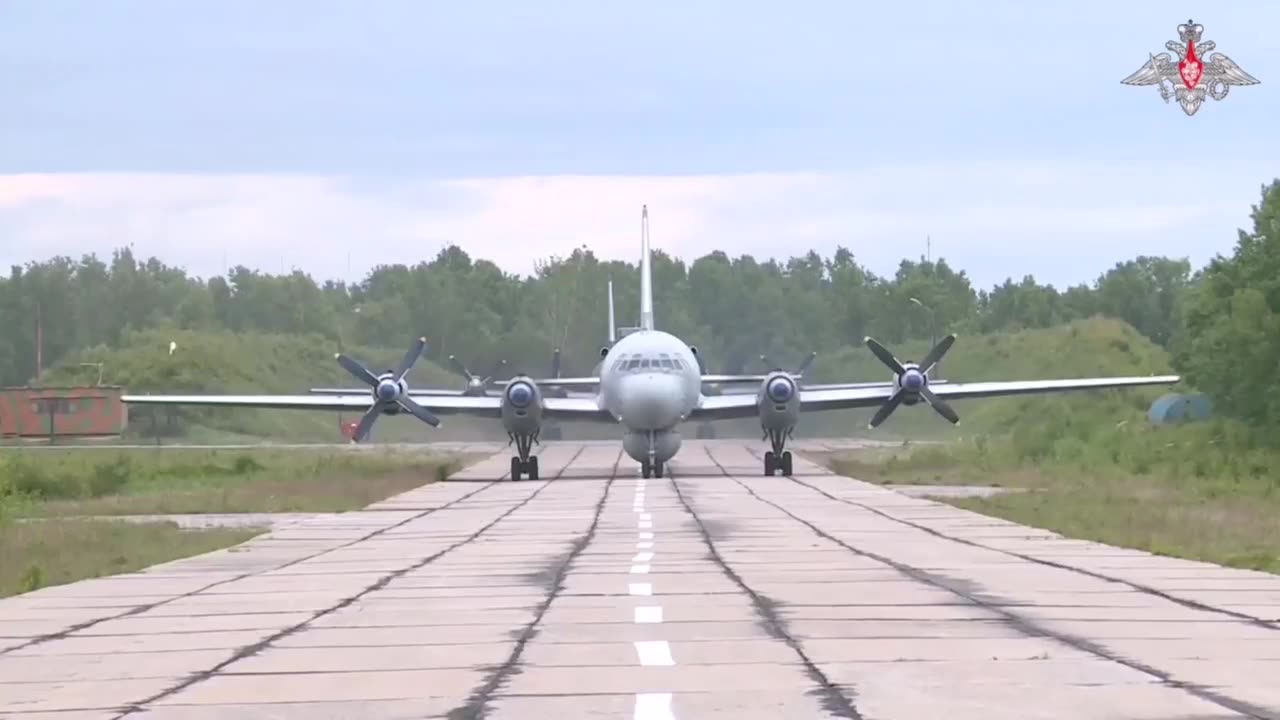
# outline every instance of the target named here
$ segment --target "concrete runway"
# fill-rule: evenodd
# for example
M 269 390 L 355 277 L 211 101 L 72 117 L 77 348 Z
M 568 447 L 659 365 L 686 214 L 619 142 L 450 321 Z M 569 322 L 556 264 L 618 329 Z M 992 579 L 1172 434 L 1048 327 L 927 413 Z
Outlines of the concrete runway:
M 1280 718 L 1280 577 L 1071 540 L 836 476 L 796 457 L 796 478 L 761 477 L 758 443 L 690 441 L 672 465 L 673 478 L 643 480 L 617 445 L 568 443 L 543 446 L 540 481 L 506 481 L 507 455 L 495 455 L 449 481 L 420 488 L 357 512 L 302 521 L 233 548 L 132 573 L 50 588 L 0 602 L 0 718 L 31 720 L 290 718 L 695 719 L 1159 719 Z

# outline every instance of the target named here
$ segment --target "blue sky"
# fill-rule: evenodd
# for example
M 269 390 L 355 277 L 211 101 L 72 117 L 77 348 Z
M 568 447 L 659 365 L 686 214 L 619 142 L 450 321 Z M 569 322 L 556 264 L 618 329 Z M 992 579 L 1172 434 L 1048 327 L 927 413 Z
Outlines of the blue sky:
M 640 203 L 651 205 L 655 245 L 689 257 L 711 250 L 781 256 L 812 247 L 827 254 L 842 243 L 879 273 L 891 272 L 899 257 L 921 254 L 925 239 L 983 286 L 1029 272 L 1059 284 L 1089 280 L 1115 262 L 1142 253 L 1188 256 L 1198 264 L 1231 247 L 1263 183 L 1280 175 L 1279 103 L 1280 55 L 1267 31 L 1280 25 L 1280 6 L 1259 1 L 1217 7 L 1188 3 L 863 3 L 655 2 L 631 5 L 580 2 L 467 4 L 435 2 L 8 0 L 0 12 L 0 263 L 110 249 L 127 242 L 204 275 L 222 271 L 222 257 L 271 270 L 295 265 L 321 276 L 346 274 L 349 250 L 353 275 L 378 262 L 416 261 L 452 241 L 515 272 L 529 272 L 535 259 L 586 243 L 608 257 L 634 257 Z M 1262 85 L 1239 88 L 1189 118 L 1150 89 L 1120 85 L 1190 17 Z

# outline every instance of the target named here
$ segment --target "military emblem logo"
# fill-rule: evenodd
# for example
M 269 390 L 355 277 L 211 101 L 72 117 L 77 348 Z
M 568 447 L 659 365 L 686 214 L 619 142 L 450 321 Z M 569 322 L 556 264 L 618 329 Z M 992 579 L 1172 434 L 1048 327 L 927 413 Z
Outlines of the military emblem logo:
M 1138 70 L 1123 80 L 1122 84 L 1139 86 L 1156 85 L 1161 97 L 1167 103 L 1174 97 L 1188 116 L 1195 115 L 1207 96 L 1220 101 L 1226 97 L 1232 85 L 1255 85 L 1261 82 L 1244 71 L 1226 55 L 1213 51 L 1217 45 L 1212 41 L 1200 42 L 1204 27 L 1190 20 L 1178 27 L 1179 41 L 1168 41 L 1165 47 L 1174 53 L 1174 57 L 1167 53 L 1149 55 L 1149 61 Z

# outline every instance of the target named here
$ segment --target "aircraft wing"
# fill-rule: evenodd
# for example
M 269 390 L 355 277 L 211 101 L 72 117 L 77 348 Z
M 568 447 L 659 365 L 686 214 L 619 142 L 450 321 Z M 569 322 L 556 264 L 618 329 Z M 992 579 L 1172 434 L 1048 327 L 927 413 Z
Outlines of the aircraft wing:
M 1157 385 L 1172 385 L 1180 381 L 1179 375 L 1152 376 L 960 383 L 929 384 L 934 395 L 944 399 L 968 399 L 1033 394 Z M 889 383 L 863 387 L 805 387 L 800 390 L 800 411 L 816 411 L 878 407 L 894 393 L 895 387 Z M 691 415 L 689 420 L 742 418 L 757 416 L 758 412 L 756 395 L 732 394 L 716 396 L 704 396 Z
M 534 384 L 542 388 L 555 387 L 567 389 L 593 389 L 599 386 L 600 381 L 598 377 L 564 377 L 558 378 L 533 379 Z M 759 383 L 764 381 L 766 375 L 706 375 L 701 377 L 704 383 L 732 384 L 737 383 Z M 415 397 L 462 396 L 464 391 L 445 388 L 436 388 L 414 389 L 410 388 L 409 395 Z M 310 393 L 318 395 L 359 395 L 366 392 L 359 388 L 318 387 L 309 389 Z M 492 380 L 488 386 L 495 388 L 505 388 L 512 380 Z M 865 383 L 856 385 L 879 385 L 885 383 Z M 847 383 L 833 387 L 847 387 Z
M 337 395 L 316 394 L 304 395 L 126 395 L 121 398 L 128 405 L 174 405 L 298 410 L 367 411 L 372 404 L 372 399 L 367 393 Z M 496 418 L 501 418 L 502 398 L 497 396 L 483 397 L 452 396 L 414 396 L 418 404 L 438 415 L 465 415 Z M 565 398 L 543 397 L 543 417 L 589 420 L 616 423 L 615 419 L 592 397 L 575 397 Z

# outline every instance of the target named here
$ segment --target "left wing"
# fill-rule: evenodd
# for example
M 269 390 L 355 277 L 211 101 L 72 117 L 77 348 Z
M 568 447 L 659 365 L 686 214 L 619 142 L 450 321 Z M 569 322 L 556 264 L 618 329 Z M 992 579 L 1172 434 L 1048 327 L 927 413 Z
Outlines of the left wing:
M 1180 381 L 1179 375 L 1163 376 L 1097 378 L 959 383 L 930 383 L 929 387 L 933 395 L 948 399 L 966 399 L 1142 386 L 1175 384 Z M 857 387 L 853 384 L 843 388 L 821 387 L 802 388 L 799 393 L 799 407 L 801 411 L 819 411 L 877 407 L 883 405 L 898 389 L 892 384 L 883 383 L 870 386 Z M 756 395 L 736 395 L 704 396 L 690 416 L 690 420 L 740 418 L 756 416 L 759 412 Z
M 1169 53 L 1162 53 L 1158 55 L 1149 55 L 1149 59 L 1144 65 L 1121 81 L 1122 84 L 1139 86 L 1148 85 L 1158 85 L 1177 77 L 1177 67 Z
M 312 394 L 308 395 L 126 395 L 121 398 L 128 405 L 176 405 L 273 409 L 342 411 L 347 410 L 367 411 L 372 403 L 369 394 L 352 394 L 338 395 Z M 501 418 L 503 397 L 434 396 L 413 395 L 417 404 L 434 413 L 444 415 L 464 415 L 493 418 Z M 564 398 L 544 397 L 542 401 L 543 414 L 548 417 L 616 422 L 595 398 L 581 397 Z

